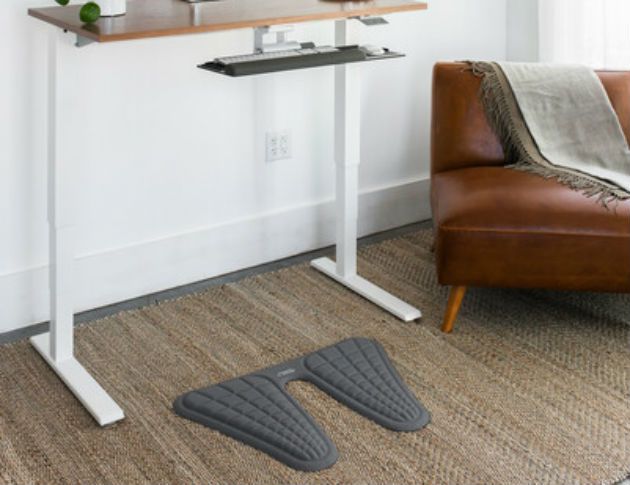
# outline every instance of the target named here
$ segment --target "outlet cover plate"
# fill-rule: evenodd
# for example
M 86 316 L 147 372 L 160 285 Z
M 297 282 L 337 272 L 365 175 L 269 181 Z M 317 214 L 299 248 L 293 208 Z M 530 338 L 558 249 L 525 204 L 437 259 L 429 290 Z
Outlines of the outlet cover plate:
M 280 160 L 289 159 L 292 157 L 291 152 L 291 134 L 289 130 L 285 130 L 281 131 L 269 132 L 266 135 L 266 162 L 272 162 Z

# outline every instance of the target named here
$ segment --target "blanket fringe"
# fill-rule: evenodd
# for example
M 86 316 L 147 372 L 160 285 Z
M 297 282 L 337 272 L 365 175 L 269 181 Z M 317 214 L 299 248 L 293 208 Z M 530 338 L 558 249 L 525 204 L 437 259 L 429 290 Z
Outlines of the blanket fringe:
M 626 200 L 630 197 L 627 193 L 616 187 L 599 184 L 590 179 L 571 173 L 558 171 L 538 164 L 525 162 L 520 162 L 506 166 L 508 168 L 538 175 L 546 179 L 552 179 L 576 191 L 580 192 L 588 198 L 597 197 L 597 201 L 605 207 L 609 208 L 612 202 L 616 206 L 622 200 Z

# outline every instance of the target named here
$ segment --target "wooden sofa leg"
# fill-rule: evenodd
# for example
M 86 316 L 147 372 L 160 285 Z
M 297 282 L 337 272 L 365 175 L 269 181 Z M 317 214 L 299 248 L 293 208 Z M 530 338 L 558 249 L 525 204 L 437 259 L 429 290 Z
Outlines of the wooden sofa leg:
M 453 286 L 450 291 L 446 310 L 442 327 L 442 331 L 446 333 L 452 333 L 457 315 L 466 292 L 467 287 L 463 286 Z

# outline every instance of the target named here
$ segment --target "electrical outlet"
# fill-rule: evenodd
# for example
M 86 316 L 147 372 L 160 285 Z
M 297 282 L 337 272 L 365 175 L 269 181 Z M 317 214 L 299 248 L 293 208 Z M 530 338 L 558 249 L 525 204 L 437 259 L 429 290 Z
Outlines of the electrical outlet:
M 290 131 L 286 130 L 285 131 L 273 132 L 268 132 L 266 136 L 266 161 L 269 162 L 291 158 L 291 136 Z

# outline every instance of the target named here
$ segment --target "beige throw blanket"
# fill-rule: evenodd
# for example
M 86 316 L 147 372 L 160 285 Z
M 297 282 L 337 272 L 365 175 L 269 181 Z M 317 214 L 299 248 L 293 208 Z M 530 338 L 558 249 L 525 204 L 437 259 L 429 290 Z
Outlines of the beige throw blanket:
M 608 201 L 630 198 L 630 150 L 615 112 L 599 78 L 592 70 L 586 67 L 542 64 L 472 62 L 471 67 L 475 73 L 484 77 L 482 84 L 482 100 L 489 119 L 501 141 L 508 162 L 514 168 L 554 179 L 590 196 L 597 196 L 605 205 Z

